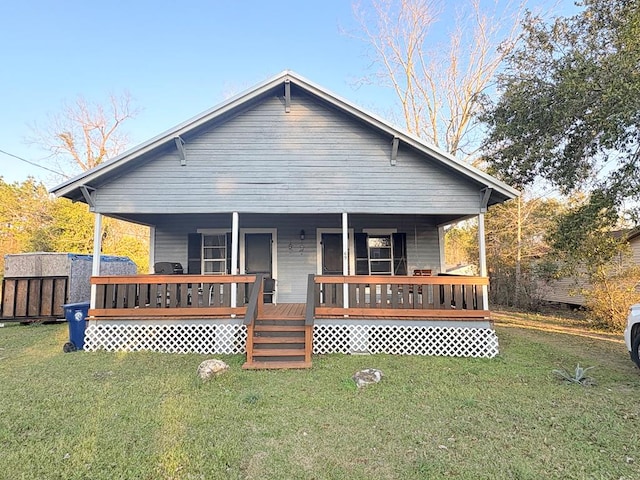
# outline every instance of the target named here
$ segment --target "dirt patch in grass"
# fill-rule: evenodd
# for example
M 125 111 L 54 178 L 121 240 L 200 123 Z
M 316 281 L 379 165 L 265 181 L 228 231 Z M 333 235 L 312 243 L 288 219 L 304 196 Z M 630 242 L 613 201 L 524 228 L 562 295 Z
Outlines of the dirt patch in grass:
M 542 331 L 568 334 L 591 338 L 611 341 L 619 343 L 624 342 L 621 333 L 617 332 L 610 332 L 594 329 L 589 324 L 580 314 L 572 314 L 565 316 L 554 314 L 535 314 L 513 311 L 499 311 L 492 311 L 492 318 L 496 325 L 508 327 L 517 327 Z

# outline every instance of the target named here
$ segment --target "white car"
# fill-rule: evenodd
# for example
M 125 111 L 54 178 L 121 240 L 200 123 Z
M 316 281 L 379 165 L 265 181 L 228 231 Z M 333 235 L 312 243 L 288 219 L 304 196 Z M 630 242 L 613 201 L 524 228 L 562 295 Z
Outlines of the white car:
M 627 323 L 624 333 L 624 339 L 632 360 L 640 368 L 640 303 L 631 306 L 628 314 Z

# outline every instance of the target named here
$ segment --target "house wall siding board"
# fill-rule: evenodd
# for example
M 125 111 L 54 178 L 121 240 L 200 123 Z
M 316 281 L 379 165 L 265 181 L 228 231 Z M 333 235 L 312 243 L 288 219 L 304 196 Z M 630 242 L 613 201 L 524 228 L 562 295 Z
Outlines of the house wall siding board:
M 572 277 L 564 277 L 557 280 L 550 281 L 546 285 L 542 285 L 542 297 L 544 301 L 555 302 L 584 306 L 586 302 L 585 297 L 578 293 L 581 289 L 585 289 L 590 288 L 590 283 L 583 278 L 577 280 Z M 623 255 L 612 260 L 612 266 L 627 268 L 627 267 L 640 266 L 640 237 L 634 237 L 629 242 L 629 256 Z
M 294 95 L 290 114 L 286 114 L 280 98 L 272 97 L 224 123 L 200 129 L 184 137 L 187 160 L 186 166 L 181 166 L 177 151 L 170 148 L 160 155 L 130 171 L 115 182 L 100 186 L 96 198 L 97 211 L 108 213 L 166 213 L 249 212 L 314 213 L 320 211 L 338 213 L 343 211 L 367 213 L 464 214 L 478 213 L 480 201 L 479 186 L 432 161 L 403 145 L 399 148 L 396 167 L 390 165 L 392 138 L 382 135 L 345 115 L 312 100 L 306 95 Z
M 165 261 L 181 263 L 185 268 L 188 263 L 188 250 L 187 237 L 188 233 L 195 233 L 198 228 L 217 228 L 231 230 L 231 214 L 211 214 L 209 215 L 174 215 L 162 216 L 152 220 L 156 224 L 155 233 L 155 262 L 161 262 Z
M 548 282 L 543 288 L 543 295 L 542 297 L 545 301 L 561 303 L 572 305 L 578 305 L 583 306 L 585 303 L 585 297 L 577 292 L 586 285 L 582 283 L 577 283 L 575 279 L 566 277 Z
M 640 266 L 640 237 L 635 237 L 629 242 L 630 248 L 631 257 L 630 261 L 631 265 Z
M 273 215 L 241 214 L 239 219 L 240 229 L 263 228 L 277 228 L 277 255 L 278 259 L 277 290 L 277 302 L 305 303 L 307 277 L 309 273 L 316 273 L 317 263 L 317 228 L 341 229 L 341 215 L 318 214 L 314 215 Z M 439 272 L 439 253 L 437 228 L 428 217 L 411 215 L 349 215 L 349 227 L 358 233 L 367 228 L 388 229 L 396 229 L 407 234 L 407 248 L 408 272 L 410 273 L 416 268 L 428 268 Z M 187 234 L 198 229 L 211 228 L 231 229 L 231 215 L 173 215 L 157 222 L 155 232 L 155 261 L 180 262 L 183 266 L 187 266 Z M 305 230 L 305 240 L 300 242 L 300 230 Z

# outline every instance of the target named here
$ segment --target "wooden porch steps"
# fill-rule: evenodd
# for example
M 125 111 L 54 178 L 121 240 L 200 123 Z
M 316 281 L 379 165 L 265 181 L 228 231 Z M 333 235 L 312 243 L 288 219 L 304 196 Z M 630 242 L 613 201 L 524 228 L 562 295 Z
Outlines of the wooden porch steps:
M 268 337 L 260 336 L 254 336 L 253 340 L 254 344 L 258 343 L 273 344 L 277 344 L 304 343 L 304 339 L 298 336 L 272 336 Z
M 256 357 L 283 357 L 300 356 L 304 356 L 304 348 L 260 348 L 258 349 L 254 349 L 253 356 Z
M 262 324 L 257 321 L 253 331 L 258 332 L 304 332 L 305 327 L 302 325 L 273 324 Z
M 306 344 L 307 335 L 302 307 L 295 304 L 268 306 L 263 313 L 255 322 L 253 328 L 252 341 L 248 343 L 247 362 L 243 365 L 243 369 L 298 369 L 311 368 L 310 353 L 311 346 Z
M 297 361 L 293 362 L 283 361 L 279 361 L 275 362 L 255 362 L 250 365 L 246 363 L 243 365 L 243 369 L 255 370 L 258 369 L 302 369 L 311 368 L 312 366 L 311 362 L 301 362 Z

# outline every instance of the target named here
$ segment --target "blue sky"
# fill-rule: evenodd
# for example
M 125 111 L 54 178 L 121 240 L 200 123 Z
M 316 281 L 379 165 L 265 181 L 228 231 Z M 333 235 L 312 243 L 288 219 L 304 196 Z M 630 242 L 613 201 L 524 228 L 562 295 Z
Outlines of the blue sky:
M 130 92 L 141 112 L 123 125 L 134 146 L 288 68 L 358 105 L 391 120 L 395 100 L 390 90 L 374 85 L 357 86 L 357 80 L 372 72 L 364 43 L 342 32 L 357 32 L 351 0 L 248 0 L 242 1 L 220 0 L 171 2 L 163 0 L 111 0 L 107 2 L 22 0 L 3 3 L 0 9 L 0 150 L 46 165 L 44 151 L 24 141 L 31 134 L 30 125 L 47 123 L 48 117 L 59 112 L 65 102 L 72 102 L 79 94 L 91 101 L 106 102 L 110 93 Z M 31 175 L 52 187 L 58 180 L 48 172 L 0 153 L 0 174 L 6 182 L 21 181 Z M 447 25 L 446 14 L 439 25 Z

